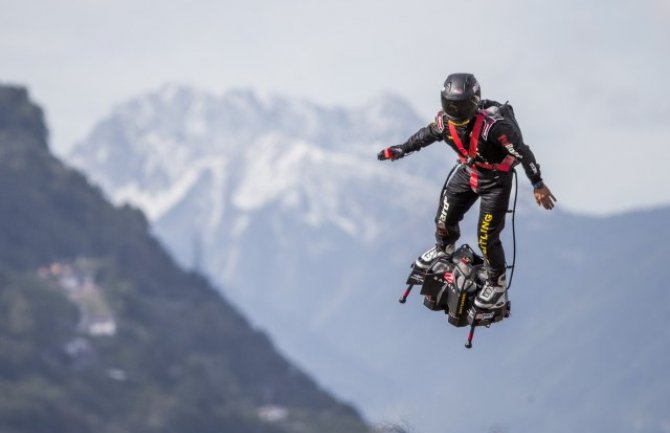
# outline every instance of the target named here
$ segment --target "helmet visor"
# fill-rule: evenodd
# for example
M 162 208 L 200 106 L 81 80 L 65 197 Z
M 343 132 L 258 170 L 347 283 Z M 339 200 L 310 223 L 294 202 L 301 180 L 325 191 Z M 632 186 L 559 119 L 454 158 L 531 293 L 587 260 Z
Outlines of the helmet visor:
M 450 119 L 458 121 L 464 121 L 469 119 L 473 117 L 477 109 L 477 105 L 471 100 L 450 101 L 443 98 L 442 100 L 442 104 L 444 112 L 447 116 Z

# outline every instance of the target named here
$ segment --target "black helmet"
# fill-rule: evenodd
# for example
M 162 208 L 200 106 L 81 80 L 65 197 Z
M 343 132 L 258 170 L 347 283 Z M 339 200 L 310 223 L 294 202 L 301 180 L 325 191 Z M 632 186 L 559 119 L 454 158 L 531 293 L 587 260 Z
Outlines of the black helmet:
M 481 96 L 480 86 L 473 74 L 467 73 L 455 73 L 448 76 L 441 91 L 441 101 L 444 113 L 447 115 L 447 118 L 455 122 L 464 122 L 475 116 Z

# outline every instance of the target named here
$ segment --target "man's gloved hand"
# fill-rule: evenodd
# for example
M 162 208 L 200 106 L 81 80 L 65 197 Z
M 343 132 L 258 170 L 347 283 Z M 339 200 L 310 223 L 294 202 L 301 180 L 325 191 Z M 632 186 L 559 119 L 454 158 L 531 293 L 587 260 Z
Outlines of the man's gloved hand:
M 534 188 L 534 195 L 536 202 L 538 206 L 542 206 L 546 209 L 549 210 L 553 209 L 555 205 L 556 199 L 548 187 L 543 183 L 542 183 Z
M 405 152 L 402 148 L 402 145 L 395 145 L 385 149 L 381 151 L 377 154 L 378 160 L 396 160 L 401 158 L 405 156 Z

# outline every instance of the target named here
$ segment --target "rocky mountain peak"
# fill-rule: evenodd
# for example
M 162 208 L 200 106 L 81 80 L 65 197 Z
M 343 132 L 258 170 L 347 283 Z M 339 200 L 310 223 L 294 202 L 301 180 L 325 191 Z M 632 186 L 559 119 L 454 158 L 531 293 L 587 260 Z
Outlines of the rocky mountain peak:
M 45 121 L 43 112 L 41 108 L 31 102 L 28 91 L 25 87 L 14 85 L 4 85 L 0 87 L 0 131 L 6 135 L 20 135 L 23 137 L 30 137 L 29 143 L 34 143 L 43 148 L 47 148 L 48 132 Z

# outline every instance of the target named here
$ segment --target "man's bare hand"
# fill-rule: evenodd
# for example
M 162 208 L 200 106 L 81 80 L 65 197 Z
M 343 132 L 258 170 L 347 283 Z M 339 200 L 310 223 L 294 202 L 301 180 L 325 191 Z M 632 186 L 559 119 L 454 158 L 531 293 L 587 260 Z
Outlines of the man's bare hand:
M 543 184 L 543 185 L 539 187 L 534 189 L 534 195 L 536 202 L 539 206 L 543 206 L 545 209 L 549 210 L 553 209 L 555 205 L 556 199 L 550 190 L 547 186 Z

